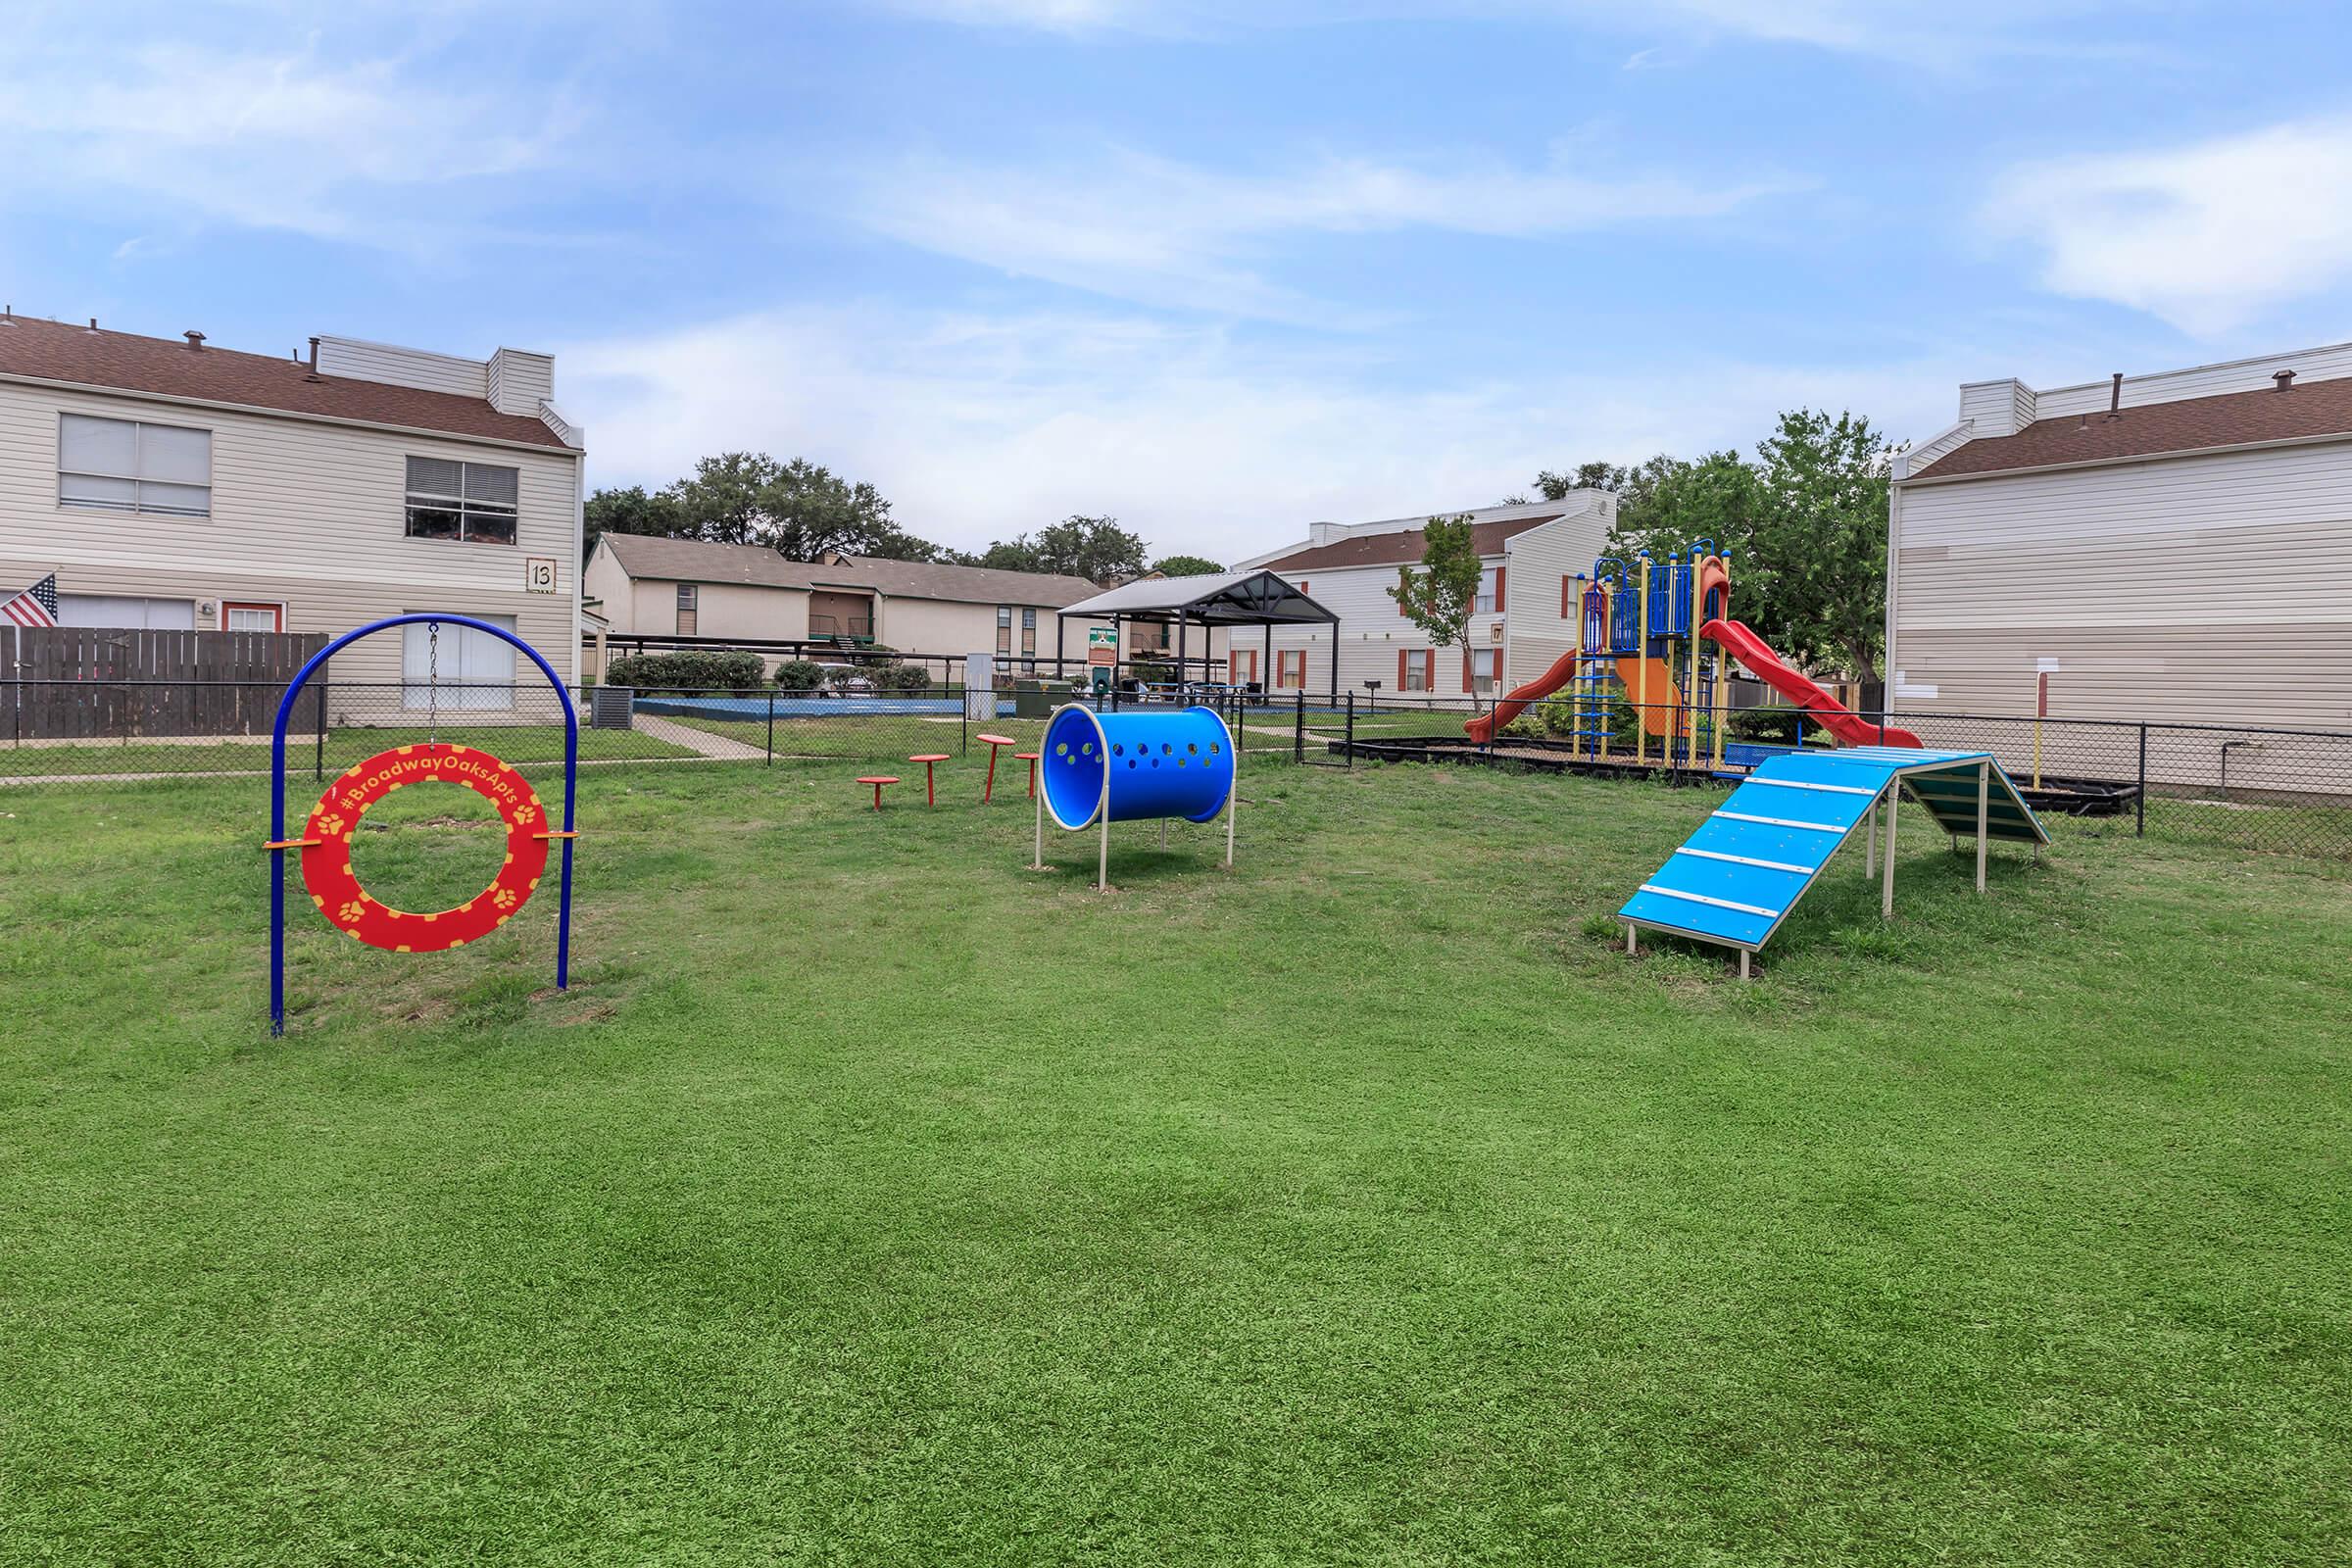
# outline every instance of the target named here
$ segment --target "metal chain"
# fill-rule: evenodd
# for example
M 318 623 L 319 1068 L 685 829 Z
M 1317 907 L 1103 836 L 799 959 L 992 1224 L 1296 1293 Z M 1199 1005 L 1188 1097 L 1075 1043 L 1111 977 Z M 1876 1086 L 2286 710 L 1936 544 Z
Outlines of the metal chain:
M 438 676 L 437 672 L 438 621 L 428 622 L 428 744 L 437 743 L 437 710 Z

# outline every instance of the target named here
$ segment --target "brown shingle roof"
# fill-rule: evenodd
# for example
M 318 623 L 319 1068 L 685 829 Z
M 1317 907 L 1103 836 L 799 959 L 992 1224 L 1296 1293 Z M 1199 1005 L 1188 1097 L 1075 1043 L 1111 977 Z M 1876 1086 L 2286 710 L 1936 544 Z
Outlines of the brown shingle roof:
M 2104 411 L 2037 420 L 2012 435 L 1971 440 L 1914 473 L 1912 478 L 1932 478 L 2062 466 L 2290 439 L 2352 434 L 2352 377 L 2294 383 L 2287 392 L 2264 389 L 2127 407 L 2112 420 Z
M 1262 564 L 1262 568 L 1290 575 L 1310 569 L 1415 564 L 1421 560 L 1425 542 L 1419 528 L 1366 535 L 1302 550 Z M 1477 523 L 1473 524 L 1473 544 L 1480 556 L 1502 555 L 1504 542 L 1521 533 L 1554 520 L 1564 513 Z
M 726 544 L 642 535 L 607 534 L 600 536 L 623 568 L 634 578 L 744 584 L 790 589 L 840 588 L 880 593 L 890 597 L 1057 609 L 1099 593 L 1097 585 L 1080 577 L 851 557 L 831 564 L 789 561 L 766 546 Z
M 308 380 L 308 367 L 295 361 L 209 347 L 194 352 L 183 342 L 10 316 L 0 329 L 0 376 L 79 384 L 562 449 L 565 444 L 538 417 L 500 414 L 485 400 L 341 376 Z

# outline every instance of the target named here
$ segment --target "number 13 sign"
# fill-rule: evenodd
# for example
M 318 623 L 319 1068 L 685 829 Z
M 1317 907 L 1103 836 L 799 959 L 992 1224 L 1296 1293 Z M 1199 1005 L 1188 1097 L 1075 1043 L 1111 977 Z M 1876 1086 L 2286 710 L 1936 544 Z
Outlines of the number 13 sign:
M 558 592 L 558 564 L 554 558 L 527 558 L 525 564 L 525 586 L 527 592 L 552 595 Z

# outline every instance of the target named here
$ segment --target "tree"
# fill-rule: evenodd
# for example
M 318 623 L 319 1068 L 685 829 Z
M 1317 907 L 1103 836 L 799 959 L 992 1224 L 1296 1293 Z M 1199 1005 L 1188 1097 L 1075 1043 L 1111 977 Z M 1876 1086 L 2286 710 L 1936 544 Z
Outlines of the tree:
M 1750 540 L 1753 557 L 1767 568 L 1775 622 L 1788 629 L 1794 656 L 1842 665 L 1846 672 L 1865 682 L 1877 682 L 1884 642 L 1888 497 L 1892 460 L 1898 450 L 1862 417 L 1801 410 L 1782 415 L 1777 430 L 1757 448 L 1764 506 Z
M 1168 576 L 1203 575 L 1221 573 L 1226 569 L 1223 565 L 1200 556 L 1186 554 L 1164 556 L 1152 564 L 1152 569 Z
M 826 552 L 927 562 L 942 557 L 939 548 L 905 531 L 890 517 L 890 504 L 871 484 L 848 481 L 802 458 L 784 464 L 763 453 L 731 452 L 699 459 L 694 471 L 649 496 L 641 486 L 598 491 L 585 507 L 589 543 L 604 532 L 630 532 L 722 543 L 765 545 L 794 560 L 814 560 Z
M 649 495 L 640 484 L 622 488 L 600 490 L 591 495 L 583 507 L 583 564 L 599 538 L 608 533 L 666 536 L 675 532 L 676 511 L 662 495 Z
M 1038 530 L 1036 545 L 1044 570 L 1086 578 L 1105 586 L 1114 578 L 1139 576 L 1146 569 L 1147 546 L 1142 537 L 1117 526 L 1115 517 L 1073 514 L 1060 523 Z
M 1471 515 L 1465 514 L 1452 517 L 1431 516 L 1425 525 L 1421 570 L 1400 564 L 1397 585 L 1388 591 L 1404 612 L 1439 647 L 1467 646 L 1468 628 L 1484 569 L 1475 545 Z
M 1598 490 L 1617 495 L 1621 519 L 1628 511 L 1640 512 L 1658 486 L 1689 466 L 1683 460 L 1661 453 L 1641 464 L 1623 466 L 1602 461 L 1587 462 L 1565 474 L 1544 469 L 1535 480 L 1538 491 L 1547 501 L 1563 501 L 1575 489 Z
M 1658 474 L 1645 493 L 1623 492 L 1608 549 L 1629 564 L 1641 550 L 1660 561 L 1705 542 L 1732 564 L 1734 612 L 1788 661 L 1813 669 L 1837 667 L 1865 681 L 1876 680 L 1883 642 L 1886 496 L 1893 450 L 1861 417 L 1800 411 L 1784 414 L 1752 465 L 1728 450 L 1695 461 L 1652 460 Z
M 1106 586 L 1115 579 L 1141 575 L 1146 569 L 1147 545 L 1141 537 L 1117 526 L 1115 517 L 1075 514 L 1039 530 L 1034 537 L 1024 533 L 1011 540 L 995 542 L 980 554 L 948 553 L 946 558 L 956 564 L 1002 569 L 1077 576 Z

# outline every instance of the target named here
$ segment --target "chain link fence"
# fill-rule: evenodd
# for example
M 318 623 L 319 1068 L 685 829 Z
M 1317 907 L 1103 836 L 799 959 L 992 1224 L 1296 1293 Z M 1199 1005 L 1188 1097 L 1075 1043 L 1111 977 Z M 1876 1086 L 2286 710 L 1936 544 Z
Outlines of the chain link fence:
M 2342 858 L 2352 858 L 2352 733 L 2168 723 L 1897 712 L 1884 718 L 1931 747 L 1990 751 L 2044 815 L 2077 818 L 2085 830 Z M 1196 701 L 1218 709 L 1247 760 L 1351 766 L 1360 761 L 1449 760 L 1540 770 L 1664 777 L 1677 783 L 1728 782 L 1782 748 L 1835 744 L 1814 715 L 1779 707 L 1727 713 L 1719 746 L 1714 713 L 1662 705 L 1546 699 L 1483 743 L 1464 727 L 1494 712 L 1492 696 L 1268 693 L 1224 687 L 1128 687 L 1086 695 L 1104 711 Z M 583 767 L 841 762 L 884 769 L 921 756 L 983 759 L 996 744 L 1001 774 L 1026 775 L 1016 753 L 1039 751 L 1050 710 L 1075 694 L 1056 685 L 984 696 L 940 688 L 826 698 L 766 688 L 726 692 L 635 691 L 600 686 L 575 692 Z M 0 742 L 0 789 L 89 786 L 178 777 L 266 777 L 282 682 L 13 681 Z M 385 748 L 435 740 L 476 746 L 527 770 L 561 766 L 564 746 L 561 701 L 546 685 L 449 681 L 316 682 L 298 697 L 287 726 L 289 787 L 313 786 Z

